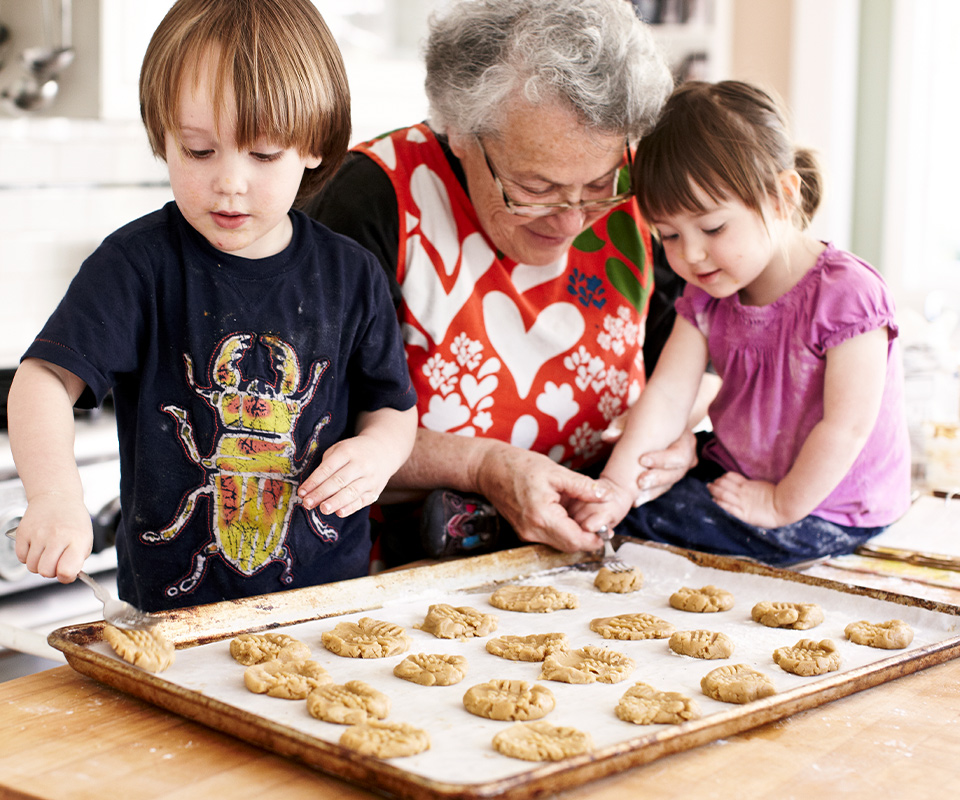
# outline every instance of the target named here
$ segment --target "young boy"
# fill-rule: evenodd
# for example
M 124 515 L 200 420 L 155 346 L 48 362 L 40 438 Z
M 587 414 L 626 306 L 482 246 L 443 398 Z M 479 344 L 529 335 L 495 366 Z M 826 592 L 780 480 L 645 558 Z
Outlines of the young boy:
M 17 555 L 35 573 L 72 582 L 92 548 L 92 533 L 73 454 L 72 405 L 91 406 L 113 391 L 121 452 L 121 527 L 117 538 L 119 596 L 148 611 L 212 602 L 360 576 L 368 571 L 370 538 L 366 511 L 411 451 L 416 429 L 415 399 L 387 283 L 372 254 L 291 209 L 296 198 L 314 193 L 342 161 L 349 139 L 349 92 L 338 48 L 310 0 L 178 0 L 156 30 L 146 53 L 140 79 L 141 111 L 153 151 L 167 162 L 175 202 L 116 231 L 85 261 L 65 297 L 23 359 L 9 398 L 11 447 L 29 501 L 18 531 Z

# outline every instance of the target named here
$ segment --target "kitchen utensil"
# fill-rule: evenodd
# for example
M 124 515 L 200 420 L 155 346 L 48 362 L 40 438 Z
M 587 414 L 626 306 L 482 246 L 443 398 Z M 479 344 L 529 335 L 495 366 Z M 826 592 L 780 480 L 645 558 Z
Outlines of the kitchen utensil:
M 58 43 L 52 46 L 42 46 L 27 48 L 21 54 L 21 64 L 25 73 L 18 82 L 0 92 L 0 98 L 5 108 L 14 113 L 27 113 L 41 110 L 52 103 L 59 91 L 58 79 L 61 72 L 73 62 L 76 53 L 71 45 L 72 25 L 72 0 L 59 0 L 60 8 L 59 18 L 60 30 Z M 46 0 L 43 4 L 45 32 L 49 26 Z
M 147 630 L 155 623 L 151 615 L 138 609 L 130 603 L 112 597 L 109 591 L 81 569 L 77 577 L 91 588 L 96 596 L 103 604 L 103 619 L 118 628 L 130 630 Z M 6 531 L 6 536 L 15 541 L 17 528 L 13 528 Z
M 624 562 L 617 556 L 613 546 L 612 541 L 614 534 L 606 525 L 602 525 L 595 533 L 604 541 L 604 566 L 613 572 L 628 572 L 633 569 L 630 565 Z

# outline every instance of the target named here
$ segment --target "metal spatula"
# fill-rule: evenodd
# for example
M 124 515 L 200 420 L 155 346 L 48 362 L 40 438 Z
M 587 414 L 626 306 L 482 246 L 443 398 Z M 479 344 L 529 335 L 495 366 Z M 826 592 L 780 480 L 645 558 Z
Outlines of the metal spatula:
M 83 571 L 80 571 L 77 577 L 91 588 L 96 596 L 103 604 L 103 619 L 118 628 L 130 630 L 147 630 L 156 622 L 151 615 L 138 609 L 130 603 L 112 597 L 108 590 Z M 16 540 L 16 527 L 6 530 L 7 537 Z

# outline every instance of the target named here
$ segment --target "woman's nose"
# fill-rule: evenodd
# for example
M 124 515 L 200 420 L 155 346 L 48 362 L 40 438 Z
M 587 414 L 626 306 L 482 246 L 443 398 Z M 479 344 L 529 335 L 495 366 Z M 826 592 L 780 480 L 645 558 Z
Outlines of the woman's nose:
M 584 230 L 586 221 L 587 213 L 581 208 L 573 207 L 551 215 L 548 218 L 553 222 L 557 235 L 568 236 L 576 236 Z

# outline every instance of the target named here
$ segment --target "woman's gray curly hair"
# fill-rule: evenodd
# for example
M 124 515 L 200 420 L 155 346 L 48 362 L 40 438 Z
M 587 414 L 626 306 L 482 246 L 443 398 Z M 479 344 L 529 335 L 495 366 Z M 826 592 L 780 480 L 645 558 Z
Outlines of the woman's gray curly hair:
M 628 0 L 460 0 L 433 18 L 425 50 L 426 74 L 425 88 L 430 104 L 430 124 L 439 131 L 481 135 L 497 135 L 511 100 L 518 96 L 534 104 L 559 103 L 571 109 L 587 128 L 606 133 L 619 133 L 634 143 L 653 125 L 674 82 L 647 26 L 638 19 Z

